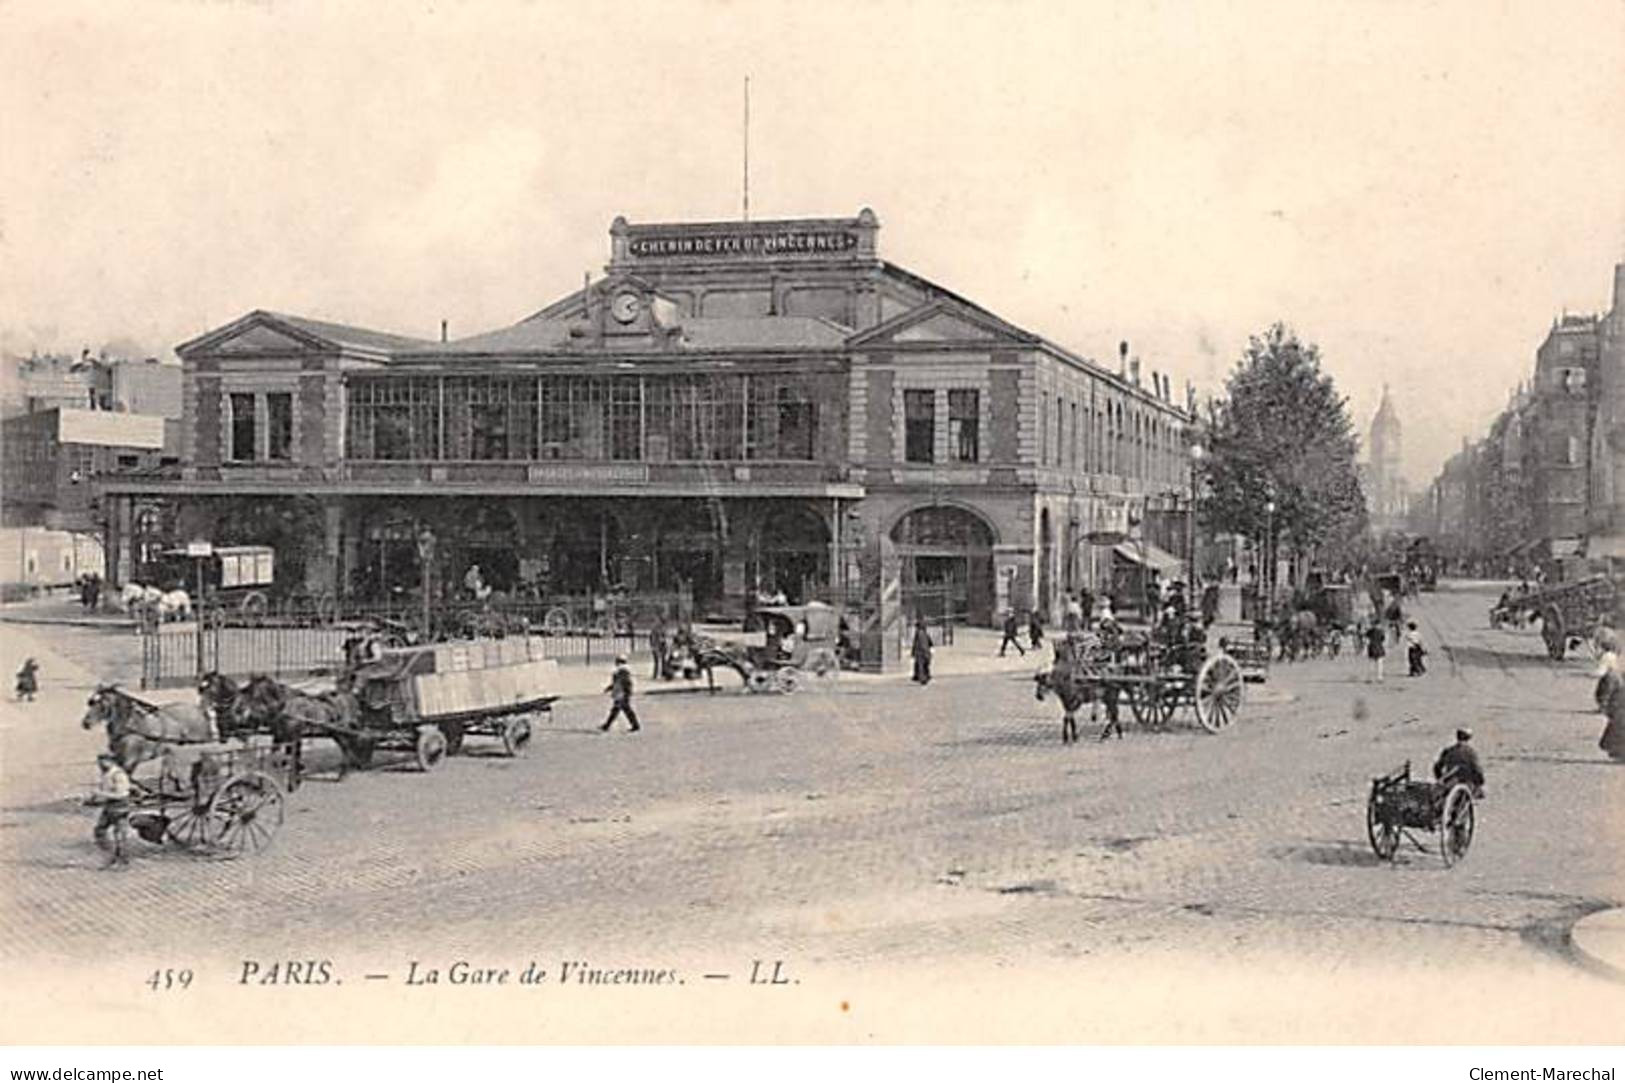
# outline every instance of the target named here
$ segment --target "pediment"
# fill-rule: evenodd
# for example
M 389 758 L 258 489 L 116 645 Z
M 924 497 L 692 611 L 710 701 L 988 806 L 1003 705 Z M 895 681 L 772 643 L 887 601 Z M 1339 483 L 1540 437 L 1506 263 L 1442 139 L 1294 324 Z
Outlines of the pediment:
M 985 327 L 978 326 L 966 320 L 947 314 L 937 314 L 897 332 L 891 339 L 895 342 L 934 342 L 989 341 L 998 337 Z
M 853 346 L 883 346 L 896 345 L 919 346 L 973 345 L 983 348 L 1002 344 L 1019 345 L 1036 341 L 1033 336 L 980 311 L 939 300 L 919 306 L 900 314 L 857 336 L 852 341 Z
M 338 348 L 338 344 L 321 337 L 267 312 L 255 311 L 176 347 L 176 353 L 183 358 L 193 354 L 216 354 L 239 355 L 282 354 L 330 351 Z
M 292 352 L 310 350 L 311 344 L 284 331 L 266 324 L 255 324 L 242 329 L 235 334 L 214 344 L 212 348 L 215 352 L 228 353 Z

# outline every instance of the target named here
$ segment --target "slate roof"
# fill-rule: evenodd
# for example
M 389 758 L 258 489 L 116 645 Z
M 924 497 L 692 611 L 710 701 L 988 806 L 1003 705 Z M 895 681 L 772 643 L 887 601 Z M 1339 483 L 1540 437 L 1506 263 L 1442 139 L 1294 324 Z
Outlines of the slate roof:
M 686 317 L 681 320 L 679 350 L 711 350 L 838 349 L 851 333 L 836 323 L 816 317 L 769 316 L 765 317 Z M 408 351 L 414 359 L 473 354 L 549 353 L 576 348 L 586 352 L 652 352 L 662 348 L 652 335 L 606 336 L 602 344 L 591 334 L 572 339 L 571 327 L 580 321 L 532 318 L 509 327 L 443 344 L 425 344 Z
M 313 335 L 341 345 L 369 351 L 386 352 L 421 349 L 440 345 L 430 340 L 415 338 L 288 314 L 262 310 L 265 315 Z

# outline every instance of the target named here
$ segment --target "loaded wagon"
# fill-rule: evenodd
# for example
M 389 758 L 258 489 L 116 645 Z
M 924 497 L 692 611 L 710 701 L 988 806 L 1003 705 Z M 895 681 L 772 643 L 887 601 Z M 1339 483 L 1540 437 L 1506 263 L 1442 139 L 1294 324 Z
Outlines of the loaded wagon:
M 1148 637 L 1138 634 L 1115 634 L 1097 638 L 1091 634 L 1066 637 L 1057 644 L 1057 670 L 1067 669 L 1067 679 L 1096 691 L 1092 698 L 1127 705 L 1140 724 L 1163 727 L 1183 708 L 1188 708 L 1200 728 L 1217 734 L 1234 723 L 1242 707 L 1244 675 L 1241 665 L 1224 650 L 1209 651 L 1199 627 L 1191 627 L 1181 636 Z
M 421 769 L 429 770 L 447 755 L 457 755 L 469 735 L 497 738 L 506 754 L 513 757 L 527 749 L 535 727 L 558 697 L 557 661 L 543 657 L 540 642 L 528 636 L 507 638 L 380 650 L 372 658 L 350 669 L 345 676 L 355 705 L 355 716 L 345 728 L 346 751 L 357 766 L 365 766 L 376 747 L 411 748 Z
M 1619 627 L 1621 599 L 1614 580 L 1607 575 L 1597 575 L 1570 583 L 1560 584 L 1536 591 L 1514 595 L 1492 609 L 1490 616 L 1492 627 L 1506 623 L 1521 624 L 1531 618 L 1540 620 L 1542 638 L 1548 654 L 1554 660 L 1562 660 L 1572 640 L 1591 636 L 1603 623 Z

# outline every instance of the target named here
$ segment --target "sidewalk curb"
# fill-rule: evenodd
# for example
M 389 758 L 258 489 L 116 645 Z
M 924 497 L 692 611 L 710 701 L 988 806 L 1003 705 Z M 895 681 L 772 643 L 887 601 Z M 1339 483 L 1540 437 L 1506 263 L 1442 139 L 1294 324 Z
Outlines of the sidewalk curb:
M 107 629 L 131 630 L 137 627 L 134 620 L 116 618 L 107 619 L 36 616 L 0 614 L 0 623 L 30 626 L 62 626 Z
M 1570 946 L 1583 962 L 1616 981 L 1625 981 L 1625 907 L 1612 907 L 1584 916 L 1570 928 Z

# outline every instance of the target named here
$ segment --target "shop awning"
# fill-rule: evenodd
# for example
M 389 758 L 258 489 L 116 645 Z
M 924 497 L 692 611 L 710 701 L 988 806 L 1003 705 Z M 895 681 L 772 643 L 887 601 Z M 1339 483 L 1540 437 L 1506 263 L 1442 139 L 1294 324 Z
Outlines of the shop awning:
M 1154 545 L 1148 543 L 1126 542 L 1114 546 L 1114 552 L 1125 559 L 1152 569 L 1165 576 L 1176 577 L 1182 574 L 1184 566 L 1183 561 Z

